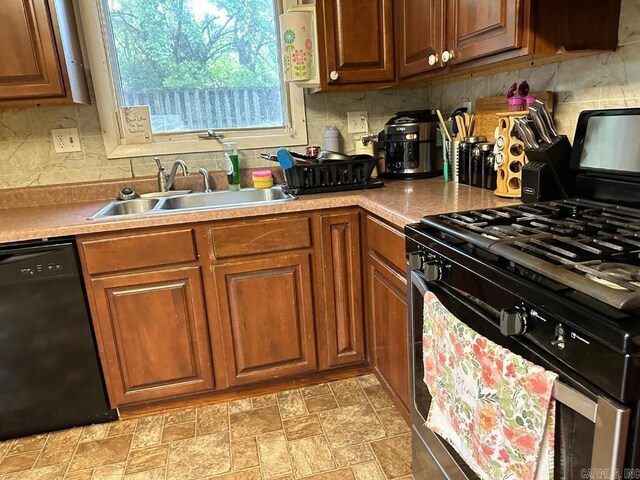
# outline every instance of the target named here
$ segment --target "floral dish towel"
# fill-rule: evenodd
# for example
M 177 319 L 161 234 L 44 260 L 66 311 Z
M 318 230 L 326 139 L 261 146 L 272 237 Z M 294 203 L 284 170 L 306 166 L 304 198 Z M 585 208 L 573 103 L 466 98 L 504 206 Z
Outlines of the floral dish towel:
M 432 292 L 427 292 L 424 299 L 423 345 L 424 379 L 432 398 L 426 426 L 445 439 L 477 474 L 480 478 L 488 480 L 552 480 L 554 476 L 553 467 L 555 401 L 551 396 L 554 383 L 557 375 L 528 361 L 478 334 L 450 313 Z

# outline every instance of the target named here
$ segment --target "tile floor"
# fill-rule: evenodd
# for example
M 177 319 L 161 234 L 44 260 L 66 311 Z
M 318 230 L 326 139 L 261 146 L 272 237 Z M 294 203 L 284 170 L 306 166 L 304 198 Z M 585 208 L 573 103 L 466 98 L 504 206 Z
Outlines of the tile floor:
M 265 479 L 362 480 L 411 479 L 411 449 L 409 429 L 374 376 L 368 375 L 359 377 L 256 397 L 92 426 L 13 440 L 0 443 L 0 480 L 185 480 L 189 479 L 252 480 Z

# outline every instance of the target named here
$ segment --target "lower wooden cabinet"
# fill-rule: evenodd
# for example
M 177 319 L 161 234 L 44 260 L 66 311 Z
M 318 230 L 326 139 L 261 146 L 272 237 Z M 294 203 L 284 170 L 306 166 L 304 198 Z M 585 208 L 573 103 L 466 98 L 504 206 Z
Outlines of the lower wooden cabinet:
M 314 327 L 313 285 L 311 271 L 311 255 L 307 253 L 278 254 L 270 258 L 246 259 L 214 266 L 213 271 L 215 279 L 219 318 L 223 336 L 225 360 L 229 385 L 245 384 L 313 370 L 317 368 Z
M 320 239 L 320 258 L 318 281 L 322 295 L 319 324 L 321 368 L 325 368 L 365 361 L 365 355 L 361 258 L 360 237 L 360 213 L 356 212 L 324 213 L 318 216 Z
M 94 303 L 94 320 L 97 324 L 103 350 L 103 360 L 111 403 L 115 406 L 144 402 L 211 390 L 214 386 L 200 267 L 179 267 L 148 272 L 91 279 Z
M 371 348 L 371 364 L 396 399 L 402 404 L 404 415 L 408 418 L 409 394 L 409 327 L 407 298 L 408 294 L 406 275 L 403 234 L 374 217 L 368 216 L 366 222 L 367 251 L 366 256 L 366 286 L 367 324 L 370 328 L 369 337 Z

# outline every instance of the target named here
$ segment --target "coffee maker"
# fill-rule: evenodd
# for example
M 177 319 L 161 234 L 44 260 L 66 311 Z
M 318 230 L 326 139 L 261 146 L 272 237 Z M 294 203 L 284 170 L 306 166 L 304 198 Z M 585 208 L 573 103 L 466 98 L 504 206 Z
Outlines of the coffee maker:
M 405 179 L 435 177 L 442 174 L 443 166 L 441 139 L 437 132 L 438 120 L 435 110 L 419 110 L 415 111 L 400 111 L 385 124 L 385 129 L 378 134 L 378 148 L 381 158 L 378 164 L 378 172 L 380 177 Z

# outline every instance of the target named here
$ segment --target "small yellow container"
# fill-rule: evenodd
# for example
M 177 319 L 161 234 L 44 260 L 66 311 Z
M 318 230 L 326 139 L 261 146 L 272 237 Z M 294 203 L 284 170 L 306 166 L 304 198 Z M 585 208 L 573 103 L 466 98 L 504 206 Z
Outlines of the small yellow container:
M 269 170 L 258 170 L 252 172 L 252 179 L 254 188 L 265 189 L 273 187 L 273 181 L 272 172 Z

